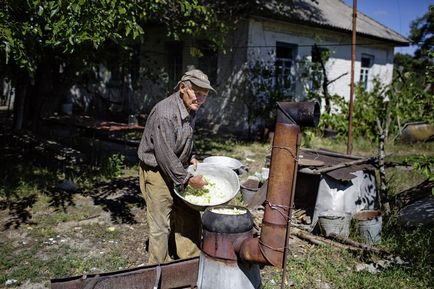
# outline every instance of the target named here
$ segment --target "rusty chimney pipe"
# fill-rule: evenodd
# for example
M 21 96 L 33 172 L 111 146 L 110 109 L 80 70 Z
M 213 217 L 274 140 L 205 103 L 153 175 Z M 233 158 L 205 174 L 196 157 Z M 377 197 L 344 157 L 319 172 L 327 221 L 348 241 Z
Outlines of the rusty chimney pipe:
M 308 102 L 279 102 L 274 136 L 271 155 L 271 161 L 265 205 L 265 210 L 261 228 L 261 234 L 259 238 L 248 238 L 235 245 L 235 249 L 242 260 L 283 268 L 285 264 L 287 240 L 289 233 L 289 226 L 293 203 L 297 168 L 298 162 L 298 149 L 300 145 L 300 126 L 311 126 L 315 127 L 318 125 L 320 113 L 318 103 Z

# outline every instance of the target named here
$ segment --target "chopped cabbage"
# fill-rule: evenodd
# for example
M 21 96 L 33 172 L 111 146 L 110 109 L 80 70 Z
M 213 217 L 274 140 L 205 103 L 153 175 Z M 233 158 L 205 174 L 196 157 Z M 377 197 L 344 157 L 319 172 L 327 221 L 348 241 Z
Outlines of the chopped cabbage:
M 211 212 L 219 214 L 230 215 L 240 215 L 246 213 L 247 211 L 246 209 L 234 208 L 215 208 L 211 210 Z
M 219 204 L 227 200 L 227 196 L 225 192 L 226 185 L 217 179 L 213 179 L 210 175 L 206 177 L 204 177 L 208 184 L 203 187 L 204 188 L 199 189 L 195 189 L 190 186 L 187 187 L 184 193 L 184 198 L 189 202 L 196 205 L 212 205 Z

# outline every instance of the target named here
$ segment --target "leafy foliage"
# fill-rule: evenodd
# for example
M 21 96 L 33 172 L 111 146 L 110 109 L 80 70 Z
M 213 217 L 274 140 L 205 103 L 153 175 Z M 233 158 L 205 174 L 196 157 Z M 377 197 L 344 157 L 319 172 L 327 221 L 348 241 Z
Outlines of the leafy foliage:
M 423 15 L 422 17 L 418 18 L 411 23 L 410 28 L 410 38 L 414 44 L 418 45 L 419 47 L 415 52 L 416 58 L 427 58 L 428 54 L 433 52 L 434 38 L 434 5 L 431 4 L 429 7 L 428 12 Z
M 107 158 L 103 164 L 102 170 L 104 174 L 105 175 L 109 178 L 114 178 L 119 177 L 122 173 L 122 172 L 125 167 L 124 163 L 125 159 L 125 156 L 121 154 L 113 154 Z
M 336 131 L 338 137 L 342 137 L 347 135 L 348 127 L 348 117 L 347 119 L 348 111 L 348 105 L 344 98 L 337 95 L 333 95 L 331 99 L 333 104 L 339 109 L 339 113 L 333 113 L 329 114 L 325 113 L 321 115 L 320 122 L 318 126 L 319 130 L 323 131 L 330 128 Z
M 276 69 L 273 62 L 263 60 L 245 64 L 238 81 L 234 92 L 239 98 L 243 99 L 247 112 L 247 117 L 249 128 L 249 134 L 251 137 L 254 131 L 259 131 L 269 129 L 274 125 L 275 113 L 275 108 L 276 102 L 286 99 L 292 99 L 291 86 L 292 81 L 289 79 L 282 84 L 277 83 L 276 78 Z
M 119 42 L 122 37 L 131 33 L 134 38 L 144 33 L 143 29 L 137 24 L 140 20 L 140 15 L 134 12 L 139 11 L 137 3 L 124 1 L 88 1 L 84 0 L 74 1 L 29 1 L 19 0 L 17 1 L 6 1 L 5 6 L 0 13 L 2 33 L 1 50 L 4 54 L 7 64 L 11 61 L 20 67 L 33 72 L 37 67 L 41 56 L 50 51 L 56 51 L 60 53 L 72 53 L 81 46 L 99 48 L 108 38 Z
M 432 181 L 434 180 L 434 170 L 433 172 L 434 164 L 434 158 L 423 154 L 424 155 L 413 156 L 406 159 L 405 162 L 412 165 L 415 170 L 419 172 L 425 177 L 429 180 Z M 432 188 L 432 193 L 434 197 L 434 188 Z
M 378 79 L 374 79 L 373 83 L 373 87 L 369 92 L 360 86 L 356 87 L 356 95 L 354 103 L 353 126 L 353 136 L 366 137 L 373 140 L 377 137 L 377 122 L 388 122 L 387 128 L 389 135 L 393 133 L 398 133 L 399 127 L 398 123 L 403 123 L 417 121 L 426 121 L 432 123 L 434 122 L 434 116 L 432 113 L 434 100 L 434 96 L 427 91 L 417 81 L 416 74 L 408 72 L 399 79 L 395 79 L 393 83 L 389 85 L 382 84 Z M 340 135 L 344 136 L 347 132 L 347 121 L 346 117 L 348 109 L 347 103 L 341 99 L 335 97 L 335 102 L 340 109 L 340 113 L 331 115 L 323 115 L 319 126 L 323 128 L 329 126 L 337 130 Z
M 34 72 L 40 59 L 40 55 L 54 50 L 60 53 L 72 53 L 82 48 L 87 49 L 98 49 L 108 40 L 125 45 L 130 41 L 146 35 L 143 25 L 158 22 L 166 25 L 167 34 L 175 39 L 187 34 L 196 34 L 203 31 L 207 31 L 216 18 L 211 9 L 199 1 L 135 1 L 113 0 L 94 1 L 86 0 L 62 1 L 46 1 L 38 0 L 30 1 L 22 0 L 12 1 L 6 0 L 3 7 L 0 11 L 1 42 L 0 49 L 7 64 L 13 62 L 20 67 Z

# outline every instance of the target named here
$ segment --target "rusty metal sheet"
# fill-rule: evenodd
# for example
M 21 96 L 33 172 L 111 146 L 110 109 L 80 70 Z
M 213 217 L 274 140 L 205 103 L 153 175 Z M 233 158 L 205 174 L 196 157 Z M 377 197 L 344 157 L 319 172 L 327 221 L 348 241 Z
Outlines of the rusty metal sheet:
M 51 279 L 51 285 L 52 289 L 139 289 L 150 289 L 159 288 L 163 289 L 176 288 L 196 288 L 199 263 L 199 258 L 197 258 L 185 259 L 159 265 L 142 266 L 132 269 L 114 272 L 99 274 L 78 276 L 59 279 Z
M 363 158 L 351 155 L 339 154 L 341 153 L 325 150 L 300 149 L 299 158 L 303 158 L 307 159 L 320 161 L 324 163 L 322 167 L 315 166 L 316 169 L 320 168 L 324 168 L 333 166 L 351 161 L 362 159 Z M 376 168 L 372 165 L 367 163 L 367 164 L 352 165 L 344 168 L 340 168 L 326 173 L 325 174 L 337 180 L 349 181 L 357 176 L 350 174 L 357 171 L 363 171 L 367 170 L 372 171 Z

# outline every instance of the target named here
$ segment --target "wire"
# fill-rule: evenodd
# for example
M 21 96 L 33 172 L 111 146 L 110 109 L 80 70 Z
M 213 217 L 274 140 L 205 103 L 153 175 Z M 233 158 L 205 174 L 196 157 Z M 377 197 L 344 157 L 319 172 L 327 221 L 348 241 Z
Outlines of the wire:
M 316 45 L 316 46 L 321 47 L 335 47 L 348 46 L 352 46 L 352 44 L 350 43 L 342 43 L 322 44 L 317 44 L 313 43 L 315 44 L 309 44 L 295 45 L 298 47 L 312 47 Z M 248 46 L 232 46 L 227 48 L 231 48 L 234 49 L 249 48 L 274 48 L 277 46 L 275 45 L 250 45 Z M 373 42 L 374 43 L 357 43 L 356 46 L 365 46 L 378 45 L 381 43 L 377 43 Z

